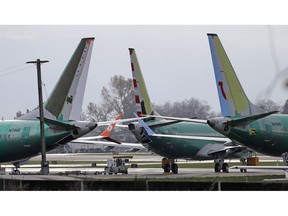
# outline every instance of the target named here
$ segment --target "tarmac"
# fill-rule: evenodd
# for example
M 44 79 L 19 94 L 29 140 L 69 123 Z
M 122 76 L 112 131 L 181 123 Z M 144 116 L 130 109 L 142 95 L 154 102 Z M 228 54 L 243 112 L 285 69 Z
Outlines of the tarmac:
M 75 154 L 47 154 L 47 161 L 49 161 L 49 167 L 50 175 L 40 175 L 40 165 L 41 157 L 39 156 L 30 159 L 33 164 L 22 165 L 19 169 L 22 175 L 11 175 L 13 166 L 12 164 L 2 165 L 1 167 L 6 169 L 6 175 L 0 175 L 0 179 L 30 180 L 75 181 L 79 181 L 79 179 L 113 179 L 136 178 L 156 179 L 167 178 L 186 178 L 201 177 L 242 176 L 271 175 L 283 175 L 283 170 L 250 170 L 246 173 L 242 173 L 238 170 L 230 169 L 228 173 L 215 173 L 213 167 L 213 161 L 194 161 L 178 160 L 177 164 L 186 163 L 211 163 L 211 168 L 179 168 L 178 174 L 164 173 L 161 167 L 161 163 L 162 157 L 154 154 L 141 153 L 127 154 L 122 154 L 120 155 L 130 157 L 129 162 L 125 163 L 129 166 L 128 174 L 106 175 L 102 174 L 107 163 L 107 159 L 111 158 L 114 156 L 120 156 L 109 153 L 79 153 Z M 260 156 L 260 161 L 277 161 L 281 162 L 281 158 L 277 158 L 264 156 Z M 159 168 L 138 168 L 138 166 L 142 164 L 159 164 Z M 135 168 L 130 167 L 131 164 L 138 164 Z M 239 162 L 239 160 L 231 160 L 230 162 L 236 161 Z

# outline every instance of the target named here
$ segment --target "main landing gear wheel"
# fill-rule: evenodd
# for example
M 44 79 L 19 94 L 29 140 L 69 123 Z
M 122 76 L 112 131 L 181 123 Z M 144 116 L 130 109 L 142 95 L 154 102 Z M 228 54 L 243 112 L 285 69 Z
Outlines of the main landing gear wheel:
M 170 165 L 169 164 L 165 164 L 164 167 L 164 172 L 170 172 Z
M 17 169 L 15 170 L 13 170 L 12 173 L 14 175 L 20 175 L 20 171 Z
M 222 167 L 222 171 L 228 173 L 229 171 L 229 167 L 227 163 L 223 163 Z
M 221 167 L 220 163 L 215 163 L 214 168 L 215 172 L 217 173 L 221 171 Z
M 172 164 L 172 171 L 174 174 L 178 174 L 178 165 L 176 164 Z

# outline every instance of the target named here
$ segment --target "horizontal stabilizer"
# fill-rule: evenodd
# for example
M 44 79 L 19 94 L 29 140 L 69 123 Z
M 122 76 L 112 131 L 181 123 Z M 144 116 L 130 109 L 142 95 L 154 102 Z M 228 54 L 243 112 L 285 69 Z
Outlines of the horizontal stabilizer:
M 153 131 L 142 119 L 138 118 L 139 123 L 140 123 L 145 130 L 149 136 L 160 137 L 172 138 L 181 139 L 201 140 L 202 140 L 214 142 L 227 142 L 231 141 L 231 140 L 225 137 L 224 138 L 218 137 L 212 137 L 194 136 L 185 136 L 181 135 L 163 134 L 158 134 Z M 135 113 L 133 114 L 136 116 L 137 116 Z M 153 126 L 155 126 L 154 124 Z
M 78 128 L 77 126 L 68 124 L 63 122 L 58 121 L 46 118 L 44 118 L 44 120 L 45 124 L 49 125 L 49 127 L 53 128 L 57 128 L 67 130 L 65 131 L 76 129 L 74 128 Z
M 268 116 L 276 113 L 280 111 L 272 111 L 270 112 L 264 113 L 246 117 L 235 119 L 228 121 L 225 123 L 224 124 L 234 127 L 234 126 L 245 125 L 250 123 L 254 121 Z
M 97 122 L 98 127 L 99 126 L 102 126 L 111 124 L 116 123 L 116 125 L 114 126 L 121 127 L 126 127 L 127 129 L 127 125 L 121 125 L 122 123 L 126 123 L 136 121 L 139 119 L 137 118 L 127 118 L 127 119 L 111 120 L 112 121 Z M 149 117 L 139 117 L 142 119 L 146 119 Z
M 173 117 L 162 116 L 150 115 L 144 115 L 142 116 L 148 117 L 159 118 L 171 120 L 175 120 L 181 122 L 183 121 L 190 122 L 198 123 L 207 124 L 207 121 L 205 120 L 191 118 L 187 118 Z
M 116 118 L 113 123 L 112 123 L 98 136 L 83 137 L 78 139 L 79 140 L 87 141 L 88 140 L 93 140 L 91 141 L 98 139 L 104 139 L 108 141 L 114 142 L 115 143 L 120 144 L 122 143 L 110 137 L 110 135 L 114 128 L 116 124 L 116 120 L 117 122 L 123 115 L 124 114 L 119 114 Z

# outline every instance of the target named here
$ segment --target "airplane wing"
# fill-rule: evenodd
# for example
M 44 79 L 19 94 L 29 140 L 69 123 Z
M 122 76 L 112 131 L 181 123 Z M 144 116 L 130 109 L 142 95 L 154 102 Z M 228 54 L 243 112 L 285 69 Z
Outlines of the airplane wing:
M 70 142 L 72 143 L 85 144 L 89 144 L 98 145 L 105 148 L 105 147 L 109 147 L 107 148 L 111 149 L 115 147 L 126 148 L 128 149 L 125 151 L 131 152 L 135 152 L 141 150 L 149 150 L 142 145 L 143 144 L 137 143 L 124 143 L 118 144 L 114 142 L 103 141 L 89 140 L 81 140 L 77 139 Z
M 208 155 L 215 155 L 220 153 L 223 154 L 229 155 L 229 154 L 244 150 L 248 149 L 247 148 L 240 145 L 230 146 L 225 146 L 225 145 L 224 143 L 224 147 L 220 149 L 213 150 L 208 152 Z
M 253 169 L 258 169 L 262 170 L 260 169 L 267 170 L 283 170 L 285 175 L 286 180 L 288 177 L 288 153 L 286 152 L 282 154 L 283 161 L 285 165 L 286 166 L 239 166 L 235 165 L 237 166 L 233 166 L 229 169 L 238 169 L 242 170 Z
M 126 119 L 121 119 L 123 120 L 118 119 L 118 120 L 105 121 L 101 122 L 97 122 L 97 125 L 100 126 L 108 125 L 113 123 L 117 123 L 116 124 L 115 126 L 120 127 L 127 127 L 126 125 L 122 125 L 122 123 L 137 121 L 139 119 L 135 118 L 128 118 Z M 145 119 L 149 117 L 147 117 L 140 117 L 138 118 Z
M 285 179 L 288 179 L 288 166 L 233 166 L 229 168 L 232 169 L 236 169 L 245 170 L 250 169 L 267 170 L 283 170 L 285 177 Z
M 113 142 L 104 141 L 88 140 L 81 140 L 78 139 L 71 141 L 71 143 L 88 144 L 97 144 L 103 146 L 101 145 L 109 146 L 118 147 L 133 148 L 138 147 L 136 148 L 142 149 L 146 149 L 142 144 L 138 143 L 122 143 L 118 144 Z
M 163 116 L 149 115 L 141 115 L 143 116 L 151 118 L 159 118 L 173 120 L 180 121 L 184 121 L 198 123 L 207 124 L 207 120 L 196 119 L 190 118 L 192 119 L 188 118 L 172 117 Z
M 235 165 L 235 166 L 230 167 L 230 169 L 261 169 L 276 170 L 288 170 L 288 166 L 239 166 Z

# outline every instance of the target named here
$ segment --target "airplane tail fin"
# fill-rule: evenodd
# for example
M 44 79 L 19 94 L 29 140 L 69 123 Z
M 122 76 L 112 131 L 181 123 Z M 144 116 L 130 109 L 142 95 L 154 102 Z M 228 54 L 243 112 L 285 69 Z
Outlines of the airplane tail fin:
M 129 48 L 130 57 L 131 63 L 131 67 L 133 80 L 133 84 L 135 96 L 136 108 L 136 112 L 141 118 L 142 114 L 147 115 L 159 115 L 153 108 L 150 99 L 141 70 L 137 57 L 135 50 L 133 48 Z
M 243 89 L 234 70 L 226 53 L 217 34 L 207 33 L 208 37 L 212 59 L 216 81 L 219 99 L 221 108 L 222 116 L 228 117 L 228 116 L 232 117 L 245 116 L 256 115 L 264 112 L 258 107 L 250 102 Z
M 94 38 L 83 38 L 80 42 L 73 54 L 70 60 L 66 66 L 62 74 L 52 92 L 47 100 L 44 105 L 44 114 L 46 118 L 51 118 L 61 120 L 79 120 L 81 112 L 88 72 L 91 57 Z M 33 119 L 39 117 L 39 113 L 38 109 L 37 109 L 19 118 L 22 119 Z
M 87 78 L 88 72 L 91 56 L 94 38 L 83 38 L 80 42 L 77 48 L 71 58 L 53 91 L 52 92 L 45 105 L 45 108 L 51 113 L 58 118 L 65 120 L 73 120 L 80 119 L 80 115 L 82 107 L 83 99 Z
M 120 144 L 122 143 L 110 137 L 110 135 L 114 128 L 116 124 L 116 122 L 111 124 L 98 136 L 102 136 L 103 138 L 101 139 L 104 139 L 108 141 L 114 142 L 118 144 Z M 115 121 L 120 119 L 123 115 L 124 114 L 120 114 L 116 117 Z

